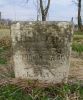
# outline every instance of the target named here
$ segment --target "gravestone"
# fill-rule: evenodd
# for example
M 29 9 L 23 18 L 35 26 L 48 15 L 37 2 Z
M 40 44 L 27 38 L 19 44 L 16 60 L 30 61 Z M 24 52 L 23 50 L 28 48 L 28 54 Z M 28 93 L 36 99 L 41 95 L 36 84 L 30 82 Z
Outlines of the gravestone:
M 55 83 L 66 82 L 68 77 L 69 71 L 70 61 L 71 43 L 73 31 L 72 26 L 73 25 L 69 22 L 18 22 L 14 24 L 12 24 L 11 29 L 11 33 L 13 52 L 13 57 L 15 73 L 15 77 L 18 78 L 34 80 L 38 80 L 42 82 L 49 83 Z

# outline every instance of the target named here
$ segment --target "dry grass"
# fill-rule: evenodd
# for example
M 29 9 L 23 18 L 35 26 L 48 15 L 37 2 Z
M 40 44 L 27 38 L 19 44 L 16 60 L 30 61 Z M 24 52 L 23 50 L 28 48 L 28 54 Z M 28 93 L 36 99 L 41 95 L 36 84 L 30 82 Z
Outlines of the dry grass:
M 14 77 L 14 72 L 12 64 L 11 60 L 12 62 L 11 57 L 12 53 L 11 48 L 11 40 L 9 36 L 4 36 L 4 37 L 0 39 L 0 79 L 4 79 L 3 78 L 5 79 L 9 77 Z
M 10 37 L 10 29 L 0 29 L 0 39 L 7 36 L 8 37 Z
M 11 46 L 11 38 L 8 36 L 4 36 L 4 37 L 0 39 L 0 47 L 5 47 L 6 48 Z
M 70 76 L 72 79 L 72 81 L 83 81 L 83 59 L 79 58 L 71 58 L 71 63 L 70 72 Z
M 22 99 L 19 97 L 22 96 L 24 97 L 22 97 L 23 99 L 21 100 L 81 100 L 83 99 L 80 92 L 80 89 L 83 91 L 83 87 L 82 90 L 81 87 L 81 86 L 77 84 L 57 84 L 55 85 L 51 84 L 51 85 L 39 83 L 38 81 L 31 81 L 30 79 L 30 81 L 18 79 L 7 79 L 9 80 L 4 80 L 0 81 L 0 86 L 3 87 L 3 92 L 0 88 L 1 91 L 0 92 L 2 91 L 2 94 L 1 96 L 5 95 L 8 100 L 18 100 Z M 12 99 L 10 99 L 17 96 L 19 98 L 21 99 Z M 18 91 L 18 90 L 22 90 L 23 91 Z M 21 94 L 21 92 L 22 92 L 24 93 Z M 9 95 L 14 94 L 11 96 Z M 25 99 L 23 98 L 26 97 Z M 13 92 L 12 90 L 13 88 Z M 19 94 L 20 92 L 20 95 Z

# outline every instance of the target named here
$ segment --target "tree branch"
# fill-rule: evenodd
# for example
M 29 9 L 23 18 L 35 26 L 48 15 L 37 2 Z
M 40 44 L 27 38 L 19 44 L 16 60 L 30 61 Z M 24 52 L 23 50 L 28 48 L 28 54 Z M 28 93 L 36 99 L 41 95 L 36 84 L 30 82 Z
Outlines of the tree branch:
M 45 9 L 45 15 L 47 15 L 50 5 L 50 0 L 48 0 L 48 3 L 46 8 Z
M 73 3 L 77 5 L 78 5 L 78 0 L 77 1 L 73 0 L 72 1 Z
M 41 13 L 44 14 L 43 2 L 44 1 L 40 0 L 40 3 Z

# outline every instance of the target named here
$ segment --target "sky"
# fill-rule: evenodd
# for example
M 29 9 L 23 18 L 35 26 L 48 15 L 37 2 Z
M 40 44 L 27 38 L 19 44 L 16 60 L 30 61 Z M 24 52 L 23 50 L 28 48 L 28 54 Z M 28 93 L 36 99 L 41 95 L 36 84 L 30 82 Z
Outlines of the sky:
M 36 7 L 36 0 L 29 0 L 29 2 L 26 1 L 28 0 L 0 0 L 0 10 L 2 13 L 2 18 L 14 20 L 19 20 L 23 21 L 21 20 L 30 21 L 36 21 L 37 17 L 36 19 L 37 14 Z M 72 0 L 51 0 L 51 2 L 48 16 L 48 20 L 53 21 L 70 21 L 73 16 L 74 20 L 75 24 L 77 21 L 77 7 Z M 82 6 L 83 4 L 83 0 L 82 1 Z M 83 13 L 82 15 L 83 18 Z M 83 12 L 83 10 L 81 11 Z

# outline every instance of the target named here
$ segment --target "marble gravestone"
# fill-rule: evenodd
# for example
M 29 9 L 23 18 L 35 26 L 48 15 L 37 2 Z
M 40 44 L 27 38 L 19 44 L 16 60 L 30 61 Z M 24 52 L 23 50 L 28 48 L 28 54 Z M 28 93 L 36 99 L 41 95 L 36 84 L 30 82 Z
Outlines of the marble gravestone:
M 13 57 L 15 73 L 15 77 L 18 78 L 34 80 L 38 80 L 47 83 L 57 83 L 66 82 L 68 77 L 70 63 L 69 59 L 70 59 L 71 48 L 71 44 L 73 31 L 71 22 L 18 22 L 11 25 L 11 33 L 13 52 Z

